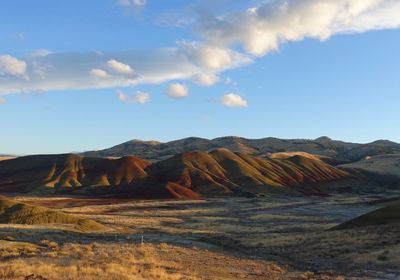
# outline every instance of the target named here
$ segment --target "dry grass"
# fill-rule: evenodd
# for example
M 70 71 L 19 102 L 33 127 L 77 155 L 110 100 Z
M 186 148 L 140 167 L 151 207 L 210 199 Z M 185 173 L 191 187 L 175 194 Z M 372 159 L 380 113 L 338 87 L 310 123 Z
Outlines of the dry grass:
M 22 249 L 9 255 L 20 258 L 8 261 L 16 262 L 23 261 L 27 267 L 41 267 L 40 262 L 54 266 L 54 271 L 65 269 L 65 265 L 59 265 L 69 259 L 68 265 L 80 267 L 85 264 L 112 279 L 114 274 L 108 264 L 127 268 L 130 273 L 134 273 L 135 267 L 150 267 L 136 257 L 120 260 L 109 255 L 106 265 L 101 265 L 99 257 L 91 259 L 85 257 L 83 261 L 58 254 L 69 244 L 83 248 L 90 245 L 78 245 L 77 243 L 91 244 L 96 240 L 101 248 L 93 251 L 111 251 L 129 247 L 130 252 L 138 252 L 138 246 L 131 243 L 140 241 L 140 236 L 144 235 L 147 242 L 178 244 L 182 247 L 166 245 L 162 249 L 156 245 L 146 244 L 151 252 L 150 256 L 157 265 L 155 269 L 163 269 L 174 278 L 176 274 L 184 279 L 199 277 L 204 279 L 304 279 L 322 279 L 321 273 L 382 279 L 391 279 L 376 273 L 386 273 L 390 275 L 400 267 L 400 261 L 398 257 L 400 240 L 397 227 L 389 228 L 372 228 L 363 230 L 327 231 L 330 227 L 379 207 L 364 203 L 364 198 L 336 197 L 327 199 L 277 198 L 267 200 L 237 199 L 216 199 L 208 201 L 132 201 L 114 204 L 95 205 L 82 203 L 61 208 L 64 213 L 71 214 L 83 219 L 93 219 L 103 224 L 110 230 L 105 233 L 95 235 L 56 231 L 55 225 L 47 229 L 41 225 L 29 226 L 16 225 L 0 226 L 0 234 L 14 236 L 17 240 L 32 242 L 40 247 L 37 252 Z M 37 238 L 38 233 L 45 239 L 56 241 L 59 245 L 41 243 Z M 43 198 L 31 198 L 29 202 L 33 204 L 42 204 Z M 58 203 L 57 199 L 46 199 L 46 203 Z M 285 265 L 289 265 L 288 272 L 279 272 Z M 311 269 L 316 275 L 303 272 Z M 194 250 L 192 246 L 198 246 L 203 250 Z M 260 257 L 259 261 L 250 258 L 255 256 Z M 26 257 L 35 252 L 35 257 Z M 231 254 L 241 258 L 236 260 Z M 62 224 L 62 229 L 67 230 L 66 226 Z M 53 254 L 54 260 L 48 257 Z M 61 225 L 57 225 L 57 229 L 61 229 Z M 75 277 L 82 276 L 75 273 Z M 133 279 L 140 279 L 140 275 Z
M 43 240 L 36 244 L 17 242 L 3 242 L 0 248 L 0 279 L 9 280 L 23 279 L 29 275 L 41 276 L 47 279 L 63 279 L 67 280 L 84 279 L 108 280 L 155 279 L 276 279 L 298 279 L 299 274 L 289 273 L 286 268 L 267 261 L 243 259 L 204 250 L 169 245 L 165 243 L 158 244 L 100 243 L 95 242 L 88 244 L 67 243 L 60 245 L 53 241 Z M 319 278 L 305 278 L 306 279 L 323 279 Z
M 94 243 L 86 245 L 68 243 L 62 246 L 58 246 L 55 242 L 47 240 L 43 240 L 40 247 L 33 245 L 12 243 L 6 248 L 2 248 L 0 253 L 3 260 L 0 265 L 0 279 L 23 279 L 28 275 L 34 274 L 39 275 L 48 279 L 87 279 L 106 280 L 161 279 L 198 279 L 192 272 L 186 271 L 175 262 L 160 258 L 160 253 L 163 249 L 163 245 L 158 246 L 154 245 L 144 244 L 134 246 L 127 244 L 104 244 Z

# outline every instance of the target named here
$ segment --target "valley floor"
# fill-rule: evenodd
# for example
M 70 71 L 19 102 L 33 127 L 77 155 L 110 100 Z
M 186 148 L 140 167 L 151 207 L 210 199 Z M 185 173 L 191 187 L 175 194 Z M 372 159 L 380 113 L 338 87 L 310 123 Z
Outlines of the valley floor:
M 174 201 L 170 200 L 142 201 L 95 198 L 90 199 L 61 197 L 55 198 L 15 197 L 18 201 L 60 209 L 64 212 L 95 220 L 107 226 L 108 230 L 100 233 L 78 232 L 63 226 L 0 225 L 0 279 L 21 279 L 30 274 L 41 275 L 49 279 L 242 279 L 400 279 L 400 225 L 372 227 L 338 231 L 328 230 L 336 225 L 382 206 L 378 197 L 359 197 L 333 196 L 328 198 L 274 197 L 259 199 L 225 198 L 189 201 Z

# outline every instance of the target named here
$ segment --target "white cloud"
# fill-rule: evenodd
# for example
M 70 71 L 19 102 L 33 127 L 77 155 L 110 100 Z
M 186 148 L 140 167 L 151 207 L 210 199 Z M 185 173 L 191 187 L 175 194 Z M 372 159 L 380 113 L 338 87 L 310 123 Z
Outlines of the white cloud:
M 232 50 L 225 50 L 230 56 L 229 63 L 219 65 L 221 69 L 210 69 L 186 51 L 179 42 L 178 47 L 147 50 L 140 50 L 105 53 L 96 51 L 84 53 L 51 53 L 41 56 L 29 56 L 24 60 L 26 71 L 24 75 L 3 77 L 0 84 L 0 94 L 6 94 L 26 92 L 83 89 L 107 88 L 133 86 L 144 84 L 158 84 L 175 80 L 183 80 L 194 79 L 203 84 L 211 84 L 213 77 L 209 74 L 208 81 L 199 73 L 212 73 L 216 76 L 222 71 L 239 67 L 252 61 L 249 57 Z M 205 45 L 193 43 L 197 49 Z M 104 71 L 107 75 L 99 71 L 92 71 L 96 69 Z M 130 65 L 135 65 L 134 72 Z M 108 67 L 108 71 L 101 67 Z M 93 76 L 101 78 L 94 79 Z
M 112 59 L 107 61 L 107 65 L 116 72 L 122 74 L 132 74 L 133 72 L 131 66 L 121 62 L 114 59 Z
M 101 69 L 93 68 L 95 69 L 90 70 L 89 73 L 92 76 L 98 78 L 103 78 L 107 77 L 107 72 Z
M 221 46 L 227 46 L 238 43 L 242 45 L 247 52 L 257 56 L 261 56 L 279 48 L 280 44 L 289 41 L 298 41 L 307 38 L 315 38 L 321 40 L 325 40 L 335 34 L 361 32 L 379 29 L 395 28 L 400 27 L 400 1 L 396 0 L 287 0 L 283 1 L 269 1 L 257 7 L 251 7 L 243 11 L 216 17 L 207 16 L 199 19 L 200 31 L 209 43 Z
M 133 95 L 129 95 L 125 93 L 122 91 L 118 90 L 117 93 L 118 97 L 121 102 L 128 103 L 144 104 L 149 102 L 150 100 L 150 94 L 145 92 L 138 91 L 134 94 Z
M 26 73 L 27 65 L 25 61 L 21 60 L 9 55 L 0 55 L 0 75 L 5 75 L 22 76 Z
M 149 50 L 106 53 L 95 52 L 79 53 L 52 53 L 45 51 L 20 60 L 10 55 L 0 55 L 0 94 L 4 94 L 39 91 L 104 88 L 131 86 L 143 84 L 158 84 L 175 80 L 191 80 L 202 85 L 211 85 L 223 71 L 243 66 L 253 61 L 252 56 L 262 56 L 278 48 L 283 42 L 303 40 L 305 38 L 315 38 L 324 40 L 335 34 L 362 32 L 370 30 L 393 28 L 400 27 L 400 1 L 395 0 L 269 0 L 267 1 L 251 1 L 251 3 L 263 3 L 255 7 L 248 6 L 241 11 L 217 16 L 203 15 L 198 21 L 198 30 L 204 37 L 204 42 L 180 42 L 174 47 Z M 145 6 L 147 1 L 129 0 L 117 0 L 121 6 Z M 107 70 L 107 75 L 99 79 L 93 79 L 94 69 Z M 230 46 L 239 46 L 243 46 L 248 54 L 233 50 Z M 241 6 L 250 5 L 244 1 Z M 130 65 L 134 66 L 134 72 Z
M 148 93 L 144 92 L 137 92 L 134 96 L 136 103 L 143 104 L 144 104 L 150 101 L 150 95 Z
M 180 51 L 191 61 L 195 64 L 202 68 L 218 71 L 229 68 L 233 65 L 237 63 L 245 63 L 249 62 L 249 58 L 243 55 L 226 48 L 212 45 L 204 44 L 196 42 L 189 42 L 183 41 L 178 44 Z
M 216 74 L 212 73 L 198 73 L 193 76 L 192 81 L 197 84 L 203 86 L 209 86 L 213 85 L 217 82 L 219 78 Z
M 1 97 L 0 98 L 0 105 L 2 105 L 6 103 L 6 99 L 5 99 Z
M 173 83 L 168 86 L 166 90 L 166 93 L 169 97 L 177 99 L 186 98 L 184 97 L 188 96 L 188 90 L 187 86 L 179 83 Z
M 222 104 L 228 107 L 247 107 L 248 105 L 246 100 L 244 99 L 239 95 L 235 93 L 229 93 L 227 94 L 222 96 L 220 101 L 221 101 Z

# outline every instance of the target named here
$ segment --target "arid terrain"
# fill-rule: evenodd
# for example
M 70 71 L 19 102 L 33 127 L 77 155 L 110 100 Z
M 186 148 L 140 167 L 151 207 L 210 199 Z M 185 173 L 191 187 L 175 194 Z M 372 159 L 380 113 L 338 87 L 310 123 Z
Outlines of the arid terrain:
M 103 224 L 104 229 L 83 229 L 62 224 L 21 225 L 13 224 L 4 225 L 0 227 L 1 279 L 20 279 L 31 274 L 40 275 L 49 279 L 251 279 L 397 279 L 400 266 L 399 252 L 400 248 L 399 224 L 389 224 L 378 226 L 354 227 L 338 230 L 330 230 L 336 226 L 353 218 L 394 202 L 386 202 L 377 197 L 366 196 L 360 197 L 333 196 L 328 198 L 314 198 L 275 196 L 263 199 L 233 198 L 219 198 L 189 201 L 163 200 L 119 200 L 103 198 L 79 198 L 57 197 L 44 198 L 32 197 L 13 197 L 14 201 L 52 208 L 59 212 Z
M 226 137 L 212 140 L 190 138 L 167 143 L 131 141 L 99 153 L 40 155 L 24 156 L 0 160 L 0 237 L 0 279 L 338 279 L 400 279 L 400 262 L 400 177 L 398 144 L 387 141 L 378 141 L 368 144 L 355 144 L 336 141 L 324 137 L 313 140 L 283 140 L 272 138 L 254 140 Z M 132 152 L 137 152 L 143 159 Z

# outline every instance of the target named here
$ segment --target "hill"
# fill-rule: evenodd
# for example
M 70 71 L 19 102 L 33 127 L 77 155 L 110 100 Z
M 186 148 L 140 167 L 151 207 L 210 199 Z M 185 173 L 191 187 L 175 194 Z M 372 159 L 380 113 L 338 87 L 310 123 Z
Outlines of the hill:
M 82 219 L 73 215 L 66 214 L 44 207 L 31 205 L 23 203 L 19 203 L 11 200 L 0 199 L 0 223 L 15 224 L 25 224 L 29 225 L 40 224 L 75 224 L 77 229 L 88 231 L 104 230 L 104 226 L 94 221 L 86 219 Z
M 177 154 L 194 151 L 208 151 L 219 148 L 226 148 L 234 152 L 238 152 L 260 157 L 268 158 L 271 153 L 292 152 L 304 152 L 321 156 L 324 161 L 334 165 L 354 162 L 369 156 L 384 154 L 400 154 L 400 144 L 384 140 L 381 140 L 366 144 L 359 144 L 333 140 L 327 137 L 321 137 L 313 140 L 307 139 L 283 139 L 273 138 L 249 139 L 238 137 L 229 136 L 210 140 L 202 138 L 191 137 L 165 143 L 153 141 L 147 141 L 133 140 L 104 150 L 84 152 L 83 155 L 93 157 L 120 156 L 134 155 L 147 160 L 154 161 L 158 161 L 169 158 Z
M 400 225 L 400 200 L 389 205 L 374 211 L 368 213 L 346 222 L 337 226 L 333 228 L 335 230 L 350 229 L 358 227 L 373 226 L 379 225 L 398 224 Z
M 319 187 L 323 183 L 350 178 L 350 173 L 332 166 L 316 158 L 297 154 L 280 158 L 265 159 L 252 156 L 245 153 L 234 153 L 227 149 L 221 148 L 208 152 L 197 151 L 179 154 L 165 160 L 153 163 L 131 156 L 119 158 L 92 158 L 72 154 L 28 156 L 0 162 L 0 192 L 11 192 L 15 193 L 30 192 L 52 193 L 67 192 L 83 194 L 130 194 L 135 197 L 150 198 L 198 198 L 202 196 L 229 195 L 247 195 L 266 194 L 272 192 L 281 192 L 300 193 L 310 195 L 323 195 L 327 193 Z
M 368 173 L 368 172 L 373 173 L 379 174 L 383 176 L 390 176 L 400 178 L 400 154 L 385 154 L 383 155 L 369 156 L 359 161 L 354 163 L 341 165 L 341 167 L 349 169 L 356 169 Z
M 7 155 L 0 154 L 0 161 L 11 159 L 15 158 L 15 156 Z
M 335 168 L 321 161 L 300 156 L 295 156 L 283 159 L 271 159 L 267 160 L 240 153 L 234 153 L 226 149 L 217 149 L 208 153 L 204 152 L 193 152 L 177 155 L 171 158 L 157 163 L 152 166 L 153 181 L 159 183 L 166 182 L 173 182 L 183 187 L 188 188 L 202 195 L 209 195 L 255 193 L 266 193 L 278 191 L 295 192 L 307 194 L 323 194 L 323 192 L 318 186 L 319 183 L 342 179 L 351 176 L 346 172 Z
M 14 159 L 0 162 L 0 192 L 26 192 L 35 190 L 40 187 L 46 187 L 53 188 L 57 190 L 64 189 L 74 189 L 85 186 L 110 186 L 136 183 L 147 177 L 145 169 L 150 163 L 146 161 L 132 156 L 115 159 L 105 158 L 89 158 L 73 154 L 63 154 L 59 155 L 41 155 L 21 157 Z

